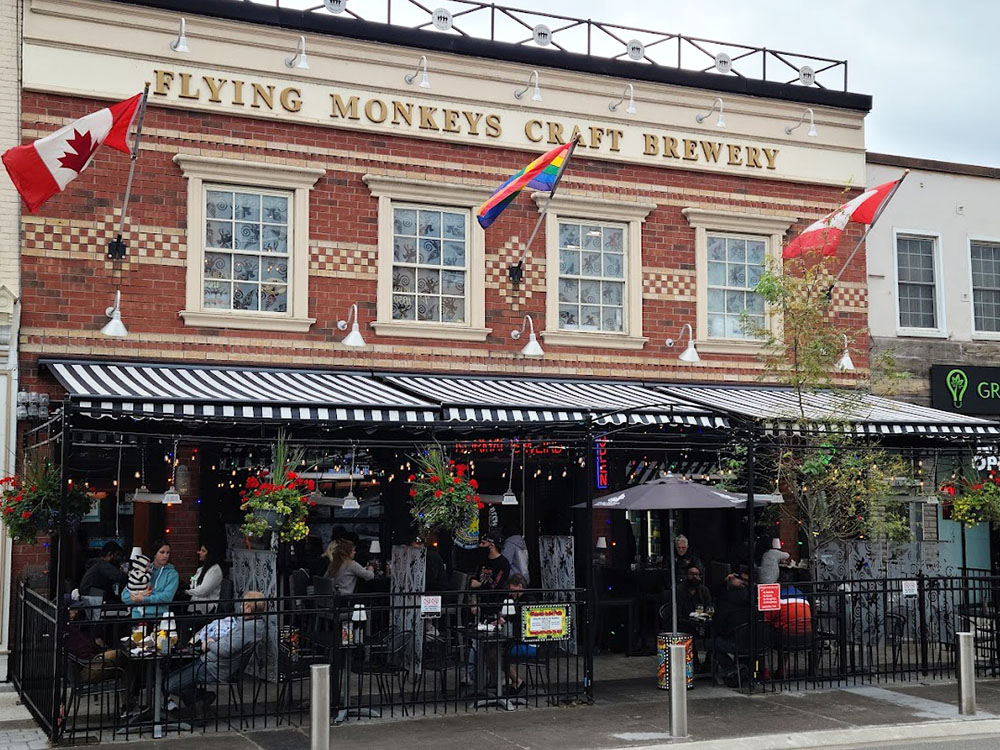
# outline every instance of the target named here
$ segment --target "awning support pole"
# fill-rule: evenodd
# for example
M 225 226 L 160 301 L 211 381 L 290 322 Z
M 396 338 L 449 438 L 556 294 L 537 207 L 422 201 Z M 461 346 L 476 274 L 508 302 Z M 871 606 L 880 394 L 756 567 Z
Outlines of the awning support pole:
M 749 568 L 748 578 L 749 600 L 749 607 L 748 648 L 750 663 L 749 676 L 747 682 L 748 693 L 753 693 L 757 655 L 757 639 L 756 584 L 754 572 L 755 530 L 754 494 L 755 474 L 755 450 L 756 436 L 752 428 L 747 449 L 747 501 Z

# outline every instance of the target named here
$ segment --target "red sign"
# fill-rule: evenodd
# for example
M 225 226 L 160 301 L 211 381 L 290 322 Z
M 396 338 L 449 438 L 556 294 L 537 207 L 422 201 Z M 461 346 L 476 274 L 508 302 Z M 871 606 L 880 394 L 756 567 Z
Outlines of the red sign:
M 759 584 L 757 589 L 758 599 L 757 607 L 759 611 L 780 611 L 780 584 L 775 583 L 773 584 Z

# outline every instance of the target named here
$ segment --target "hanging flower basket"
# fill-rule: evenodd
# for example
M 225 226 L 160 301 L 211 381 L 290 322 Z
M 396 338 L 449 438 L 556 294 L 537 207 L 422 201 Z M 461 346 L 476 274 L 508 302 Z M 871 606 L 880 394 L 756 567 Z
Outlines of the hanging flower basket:
M 303 449 L 290 449 L 282 432 L 274 448 L 274 457 L 272 469 L 247 479 L 245 489 L 239 493 L 242 499 L 241 508 L 246 514 L 241 529 L 248 537 L 260 539 L 270 532 L 277 533 L 279 541 L 292 542 L 304 539 L 310 531 L 306 522 L 310 508 L 316 505 L 307 495 L 315 489 L 313 480 L 303 480 L 290 468 L 298 465 L 304 453 Z
M 36 544 L 38 532 L 57 533 L 61 525 L 60 469 L 48 461 L 26 461 L 20 476 L 10 476 L 0 479 L 0 515 L 8 534 L 14 542 Z M 67 487 L 65 502 L 65 526 L 70 530 L 77 528 L 83 516 L 88 513 L 94 501 L 94 497 L 75 487 Z
M 470 515 L 484 506 L 480 499 L 477 481 L 469 476 L 467 465 L 446 459 L 440 448 L 436 446 L 411 459 L 419 467 L 417 472 L 409 476 L 411 505 L 411 515 L 422 530 L 441 529 L 453 532 L 468 525 Z
M 971 528 L 980 523 L 989 523 L 993 525 L 1000 525 L 1000 477 L 995 477 L 982 481 L 962 477 L 957 481 L 946 482 L 938 490 L 943 501 L 951 503 L 952 507 L 951 519 Z

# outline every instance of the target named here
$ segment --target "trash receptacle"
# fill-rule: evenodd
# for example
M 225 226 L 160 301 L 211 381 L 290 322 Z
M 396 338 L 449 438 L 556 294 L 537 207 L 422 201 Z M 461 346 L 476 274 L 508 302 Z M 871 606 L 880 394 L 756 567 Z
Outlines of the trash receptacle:
M 692 689 L 694 679 L 694 663 L 693 636 L 682 633 L 670 633 L 664 632 L 657 635 L 657 651 L 658 661 L 657 680 L 659 689 L 670 690 L 670 671 L 669 666 L 671 645 L 685 645 L 685 663 L 686 689 Z

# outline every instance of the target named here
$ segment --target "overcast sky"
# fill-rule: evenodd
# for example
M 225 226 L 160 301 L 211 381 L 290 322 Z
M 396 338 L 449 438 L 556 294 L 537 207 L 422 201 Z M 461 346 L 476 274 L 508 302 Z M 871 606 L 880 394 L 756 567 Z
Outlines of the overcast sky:
M 498 4 L 673 33 L 848 60 L 848 90 L 873 96 L 873 108 L 867 119 L 867 146 L 870 151 L 1000 167 L 1000 68 L 996 64 L 1000 35 L 1000 0 L 982 0 L 746 0 L 739 2 L 672 0 L 624 0 L 613 4 L 603 0 L 497 0 Z

